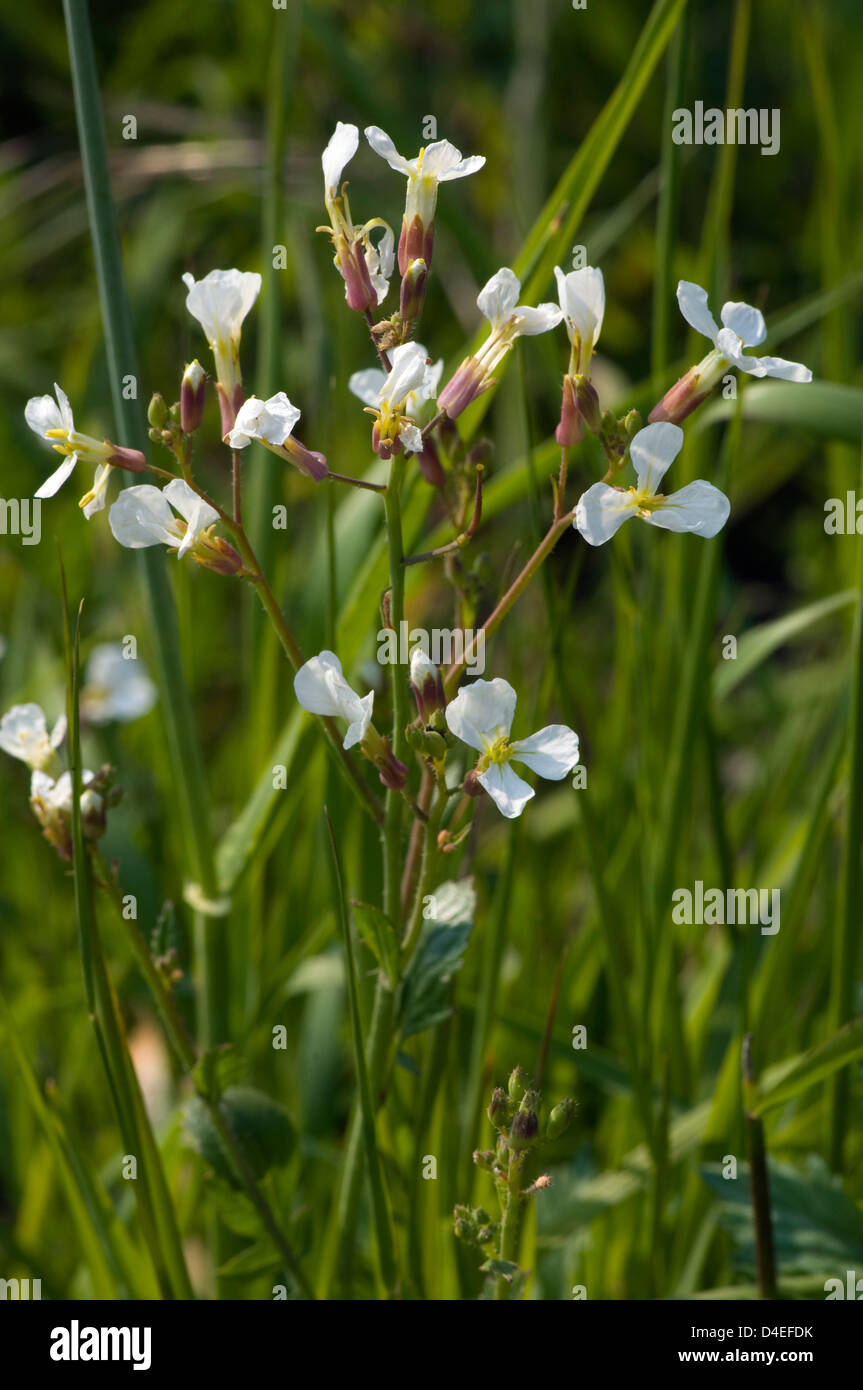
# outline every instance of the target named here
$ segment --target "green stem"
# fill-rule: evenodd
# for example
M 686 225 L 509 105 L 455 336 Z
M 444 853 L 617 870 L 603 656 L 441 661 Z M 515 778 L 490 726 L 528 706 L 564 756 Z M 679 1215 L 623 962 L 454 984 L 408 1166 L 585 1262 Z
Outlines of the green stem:
M 150 453 L 140 402 L 123 393 L 125 380 L 140 381 L 130 311 L 125 286 L 119 238 L 109 180 L 106 142 L 87 0 L 63 0 L 84 181 L 99 294 L 116 427 L 122 444 Z M 174 787 L 184 831 L 187 859 L 205 897 L 214 898 L 218 891 L 207 809 L 209 801 L 188 691 L 183 674 L 175 606 L 163 556 L 145 548 L 141 555 L 152 639 L 172 767 L 175 771 Z M 199 974 L 199 1026 L 203 1038 L 220 1040 L 226 1033 L 225 1003 L 213 991 L 220 971 L 206 970 L 204 982 L 200 977 L 203 956 L 223 953 L 222 927 L 196 913 L 194 927 Z
M 521 1160 L 519 1156 L 511 1152 L 508 1167 L 505 1198 L 500 1232 L 499 1259 L 516 1265 L 518 1261 L 518 1245 L 524 1199 L 520 1189 L 520 1178 Z M 495 1290 L 495 1300 L 509 1300 L 511 1292 L 511 1282 L 502 1276 L 498 1278 Z

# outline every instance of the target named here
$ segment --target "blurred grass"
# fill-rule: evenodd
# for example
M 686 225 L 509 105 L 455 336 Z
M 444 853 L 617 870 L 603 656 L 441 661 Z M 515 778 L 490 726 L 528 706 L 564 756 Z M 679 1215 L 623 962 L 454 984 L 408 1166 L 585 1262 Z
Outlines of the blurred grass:
M 567 948 L 544 1085 L 580 1100 L 575 1127 L 548 1157 L 556 1183 L 539 1205 L 532 1296 L 559 1299 L 584 1282 L 592 1299 L 752 1291 L 752 1272 L 702 1167 L 745 1155 L 739 1109 L 739 1038 L 748 1018 L 762 1075 L 824 1043 L 847 1005 L 861 1013 L 860 954 L 847 965 L 843 1010 L 831 1002 L 840 916 L 860 846 L 843 841 L 856 775 L 847 750 L 853 604 L 860 540 L 824 535 L 824 500 L 858 486 L 860 428 L 861 146 L 854 136 L 863 17 L 850 0 L 793 8 L 800 38 L 788 44 L 789 6 L 773 0 L 748 8 L 748 63 L 733 67 L 743 104 L 781 108 L 781 154 L 702 148 L 668 147 L 668 82 L 685 103 L 726 104 L 734 9 L 715 0 L 689 4 L 682 48 L 669 61 L 658 44 L 651 76 L 595 168 L 587 137 L 635 52 L 647 10 L 615 0 L 580 11 L 546 0 L 528 56 L 517 5 L 296 4 L 288 15 L 249 2 L 96 4 L 92 11 L 144 403 L 153 389 L 175 398 L 184 361 L 206 350 L 184 308 L 180 274 L 226 264 L 265 271 L 270 287 L 244 337 L 245 378 L 258 389 L 284 389 L 304 409 L 300 436 L 346 473 L 370 467 L 366 419 L 345 389 L 350 371 L 373 364 L 364 327 L 349 314 L 323 237 L 319 155 L 337 119 L 380 123 L 407 153 L 427 112 L 463 150 L 489 156 L 483 175 L 442 189 L 435 273 L 421 340 L 450 361 L 476 329 L 475 291 L 499 264 L 514 264 L 555 183 L 582 149 L 575 208 L 590 261 L 599 245 L 609 301 L 598 366 L 620 370 L 619 401 L 652 405 L 651 378 L 686 367 L 686 331 L 670 295 L 678 278 L 714 277 L 719 296 L 762 304 L 774 347 L 813 366 L 813 387 L 746 383 L 738 446 L 728 435 L 735 402 L 715 402 L 691 419 L 680 467 L 715 480 L 727 454 L 732 520 L 716 547 L 640 527 L 595 554 L 568 535 L 488 649 L 488 670 L 519 689 L 519 716 L 570 721 L 581 735 L 588 791 L 544 785 L 514 834 L 489 808 L 452 874 L 474 874 L 480 908 L 448 1023 L 404 1045 L 421 1077 L 398 1065 L 377 1133 L 397 1244 L 425 1298 L 475 1295 L 480 1281 L 451 1238 L 451 1205 L 470 1195 L 493 1211 L 494 1192 L 469 1155 L 492 1134 L 476 1108 L 513 1065 L 536 1066 L 556 969 Z M 306 1269 L 321 1268 L 355 1085 L 346 982 L 318 808 L 330 805 L 349 898 L 380 900 L 376 833 L 351 813 L 294 701 L 286 663 L 230 585 L 159 555 L 178 604 L 183 661 L 203 750 L 220 881 L 236 885 L 229 949 L 229 1030 L 260 1089 L 287 1105 L 301 1137 L 298 1154 L 268 1180 Z M 149 1287 L 84 1010 L 67 875 L 32 826 L 23 767 L 4 759 L 0 959 L 14 1042 L 0 1064 L 0 1272 L 12 1275 L 22 1260 L 60 1292 L 86 1297 Z M 110 380 L 89 247 L 61 17 L 6 6 L 1 20 L 8 59 L 0 163 L 0 394 L 5 496 L 30 496 L 46 457 L 23 423 L 23 402 L 59 380 L 74 401 L 79 429 L 110 433 Z M 63 705 L 63 665 L 53 535 L 61 536 L 71 597 L 87 597 L 86 644 L 133 634 L 152 675 L 159 663 L 131 565 L 98 518 L 85 525 L 68 490 L 43 506 L 43 544 L 27 548 L 4 536 L 0 553 L 1 706 L 36 698 L 54 720 Z M 308 653 L 331 639 L 357 684 L 371 677 L 386 562 L 379 498 L 335 499 L 331 584 L 325 498 L 268 457 L 246 463 L 260 534 L 273 541 L 276 588 Z M 83 730 L 84 764 L 116 763 L 126 792 L 105 840 L 149 934 L 165 899 L 174 901 L 181 959 L 191 960 L 176 760 L 156 711 L 130 726 Z M 528 343 L 482 424 L 495 447 L 478 550 L 488 551 L 495 588 L 523 563 L 549 510 L 563 337 Z M 211 1290 L 199 1196 L 218 1203 L 236 1255 L 253 1239 L 253 1216 L 179 1142 L 175 1084 L 147 994 L 115 923 L 104 922 L 104 946 L 174 1194 L 195 1289 Z M 782 888 L 779 935 L 677 926 L 645 896 L 655 864 L 660 882 L 753 885 Z M 765 1111 L 768 1154 L 804 1174 L 806 1157 L 825 1151 L 825 1077 Z M 354 212 L 399 219 L 401 181 L 365 148 L 350 169 Z M 852 1061 L 841 1159 L 829 1148 L 843 1201 L 863 1199 L 860 1060 Z M 407 549 L 451 539 L 427 485 L 409 476 L 403 507 Z M 415 626 L 448 622 L 450 594 L 434 565 L 409 570 L 406 609 Z M 228 485 L 212 417 L 195 467 L 214 490 Z M 374 1292 L 374 1235 L 364 1209 L 353 1288 Z M 221 1284 L 234 1297 L 269 1297 L 274 1276 L 234 1271 Z M 697 654 L 691 650 L 697 566 L 714 571 Z M 368 1024 L 371 956 L 357 943 L 358 1009 Z M 570 465 L 574 496 L 598 475 L 587 444 Z M 288 505 L 289 531 L 267 533 L 263 520 L 274 501 Z M 269 237 L 289 247 L 287 270 L 267 268 Z M 800 1277 L 800 1251 L 787 1244 L 779 1282 Z M 673 735 L 676 706 L 690 688 L 687 738 Z M 721 659 L 724 634 L 739 637 L 738 665 Z M 272 765 L 288 766 L 288 790 L 272 795 Z M 551 259 L 534 287 L 537 299 L 552 297 Z M 243 807 L 253 836 L 244 849 L 233 824 Z M 138 141 L 122 140 L 121 117 L 138 114 Z M 416 1176 L 426 1154 L 438 1157 L 437 1181 Z M 572 1027 L 584 1023 L 590 1046 L 573 1051 Z M 663 813 L 673 763 L 676 816 Z M 187 1017 L 194 1001 L 186 979 L 177 994 Z M 664 1125 L 664 1057 L 671 1077 Z

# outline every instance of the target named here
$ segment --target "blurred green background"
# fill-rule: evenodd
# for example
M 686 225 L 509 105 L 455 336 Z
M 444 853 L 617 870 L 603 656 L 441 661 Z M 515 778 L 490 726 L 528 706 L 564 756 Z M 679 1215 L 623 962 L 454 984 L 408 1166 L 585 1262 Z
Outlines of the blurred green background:
M 850 710 L 853 603 L 839 603 L 757 658 L 735 687 L 720 644 L 857 584 L 859 540 L 824 535 L 824 501 L 859 485 L 862 147 L 858 111 L 863 14 L 856 3 L 693 3 L 610 160 L 575 239 L 604 271 L 608 305 L 595 374 L 606 403 L 647 409 L 694 357 L 672 295 L 677 279 L 713 276 L 720 296 L 756 303 L 789 337 L 766 344 L 852 391 L 792 409 L 786 391 L 731 444 L 724 424 L 691 418 L 685 475 L 717 479 L 724 456 L 732 504 L 686 770 L 673 880 L 782 888 L 784 925 L 777 939 L 715 928 L 674 928 L 680 1050 L 663 1042 L 661 981 L 647 979 L 648 869 L 661 830 L 676 703 L 685 674 L 701 542 L 633 527 L 617 548 L 588 553 L 572 532 L 489 648 L 486 676 L 503 675 L 520 691 L 518 735 L 560 717 L 581 734 L 605 916 L 575 791 L 544 785 L 516 827 L 481 807 L 478 832 L 453 872 L 475 874 L 479 909 L 449 1022 L 406 1047 L 435 1093 L 421 1152 L 438 1155 L 437 1183 L 411 1180 L 413 1073 L 397 1068 L 386 1131 L 399 1239 L 420 1244 L 414 1291 L 429 1298 L 476 1296 L 475 1263 L 456 1252 L 447 1212 L 469 1196 L 471 1150 L 492 1132 L 474 1121 L 475 1099 L 516 1065 L 535 1067 L 556 979 L 561 982 L 545 1087 L 580 1100 L 576 1124 L 548 1162 L 556 1178 L 523 1251 L 536 1297 L 661 1297 L 754 1283 L 744 1178 L 730 1197 L 712 1173 L 725 1154 L 746 1157 L 736 1064 L 742 1027 L 753 1026 L 759 1069 L 806 1050 L 829 1033 L 845 828 L 853 781 L 840 739 Z M 374 363 L 363 321 L 348 312 L 325 236 L 320 154 L 337 119 L 383 126 L 407 156 L 417 151 L 426 115 L 465 152 L 488 156 L 481 175 L 444 187 L 422 342 L 451 364 L 476 328 L 475 293 L 497 266 L 512 263 L 551 190 L 624 73 L 649 7 L 622 0 L 441 3 L 292 3 L 155 0 L 123 6 L 91 4 L 116 201 L 141 365 L 140 397 L 177 398 L 183 364 L 207 348 L 184 308 L 183 270 L 266 269 L 275 243 L 287 246 L 287 269 L 272 276 L 243 333 L 244 381 L 260 395 L 283 388 L 304 413 L 298 435 L 346 474 L 368 466 L 368 419 L 346 389 L 350 372 Z M 350 897 L 373 900 L 379 889 L 377 838 L 354 815 L 307 725 L 295 761 L 237 889 L 230 924 L 230 1029 L 257 1085 L 288 1107 L 302 1140 L 288 1168 L 270 1177 L 303 1257 L 318 1262 L 354 1088 L 342 970 L 319 809 L 327 798 L 344 847 Z M 31 496 L 48 461 L 23 419 L 25 400 L 63 384 L 82 430 L 111 436 L 113 423 L 61 12 L 3 2 L 0 170 L 0 450 L 5 498 Z M 116 1129 L 84 1010 L 69 876 L 31 820 L 24 766 L 2 760 L 1 990 L 40 1083 L 50 1082 L 76 1142 L 127 1217 Z M 146 665 L 150 641 L 135 558 L 114 543 L 103 515 L 84 523 L 73 485 L 42 506 L 42 544 L 0 543 L 0 707 L 36 699 L 54 721 L 64 701 L 57 537 L 73 603 L 84 597 L 83 649 L 133 633 Z M 242 589 L 168 557 L 218 838 L 241 809 L 294 705 L 289 669 Z M 254 526 L 305 654 L 335 641 L 355 684 L 382 680 L 374 659 L 381 581 L 354 582 L 381 535 L 377 500 L 325 494 L 266 454 L 246 464 Z M 842 1163 L 828 1152 L 823 1085 L 768 1113 L 768 1149 L 783 1169 L 775 1198 L 780 1276 L 812 1295 L 863 1257 L 859 1063 L 854 1062 Z M 481 617 L 544 530 L 565 347 L 562 331 L 519 347 L 482 429 L 492 442 L 491 485 L 506 481 L 473 548 L 486 554 Z M 113 762 L 126 793 L 103 843 L 148 933 L 167 900 L 181 960 L 190 961 L 172 770 L 157 709 L 135 723 L 85 731 L 85 765 Z M 41 1275 L 45 1297 L 92 1292 L 49 1148 L 6 1047 L 0 1063 L 0 1271 Z M 214 1291 L 199 1203 L 208 1170 L 180 1146 L 174 1084 L 144 986 L 110 917 L 104 926 L 131 1039 L 166 1148 L 197 1288 Z M 725 106 L 736 22 L 743 105 L 781 109 L 781 151 L 678 149 L 668 229 L 656 231 L 668 159 L 667 88 L 678 70 L 683 103 Z M 607 968 L 609 916 L 622 946 L 629 1000 L 670 1125 L 670 1155 L 659 1182 L 646 1159 Z M 354 215 L 400 221 L 404 183 L 363 144 L 348 172 Z M 446 626 L 452 602 L 438 568 L 417 567 L 407 587 L 411 623 Z M 225 502 L 230 485 L 211 402 L 197 474 Z M 270 1297 L 268 1270 L 221 1281 L 229 1297 Z M 573 498 L 599 476 L 589 444 L 571 464 Z M 656 283 L 666 284 L 664 343 L 654 338 Z M 417 530 L 426 536 L 441 519 L 428 489 Z M 287 533 L 265 526 L 269 504 L 289 505 Z M 493 1018 L 476 1038 L 477 1003 L 492 998 Z M 328 523 L 336 528 L 334 585 L 327 564 Z M 287 1025 L 288 1051 L 271 1049 L 274 1025 Z M 569 1045 L 576 1023 L 589 1029 L 585 1053 Z M 473 1197 L 492 1209 L 493 1193 L 478 1176 Z M 358 1288 L 373 1287 L 365 1241 Z M 284 148 L 268 146 L 284 105 Z M 123 117 L 136 116 L 137 140 L 122 139 Z M 192 1018 L 189 974 L 177 994 Z

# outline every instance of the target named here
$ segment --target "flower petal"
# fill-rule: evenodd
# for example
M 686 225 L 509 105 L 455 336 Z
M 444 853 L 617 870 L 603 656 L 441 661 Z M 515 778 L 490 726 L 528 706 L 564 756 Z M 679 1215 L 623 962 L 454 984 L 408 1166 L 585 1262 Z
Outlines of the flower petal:
M 509 763 L 492 763 L 486 771 L 478 774 L 477 779 L 492 799 L 502 815 L 509 819 L 518 818 L 528 801 L 535 796 L 535 791 L 522 779 L 515 772 Z
M 61 428 L 66 428 L 60 408 L 52 396 L 46 394 L 41 396 L 30 398 L 25 407 L 25 420 L 29 427 L 38 435 L 44 438 L 48 430 Z
M 376 126 L 368 126 L 364 132 L 365 136 L 372 149 L 389 164 L 391 168 L 406 175 L 412 173 L 412 164 L 398 153 L 391 138 L 380 128 Z
M 463 157 L 460 150 L 447 140 L 439 140 L 429 145 L 424 152 L 421 172 L 423 176 L 436 178 L 438 182 L 448 181 L 468 176 L 477 171 L 486 164 L 485 156 Z
M 516 308 L 521 287 L 519 279 L 509 267 L 503 267 L 496 272 L 482 289 L 477 299 L 477 305 L 483 315 L 494 328 L 508 319 Z
M 805 365 L 773 356 L 753 357 L 742 354 L 736 365 L 747 373 L 760 378 L 766 376 L 801 383 L 812 382 L 812 372 Z
M 735 332 L 746 346 L 756 346 L 763 342 L 767 332 L 764 317 L 759 310 L 743 302 L 728 301 L 721 308 L 721 321 L 723 326 Z
M 348 384 L 351 392 L 367 405 L 377 406 L 380 392 L 386 382 L 387 374 L 380 368 L 369 368 L 351 374 Z
M 49 740 L 45 715 L 40 706 L 33 703 L 12 706 L 0 720 L 0 748 L 11 756 L 27 763 L 32 767 L 38 767 L 55 746 Z
M 301 411 L 291 403 L 285 392 L 279 392 L 266 401 L 251 396 L 244 402 L 237 415 L 234 427 L 227 436 L 230 447 L 238 449 L 243 448 L 254 439 L 266 441 L 280 447 L 289 436 L 301 416 Z
M 651 524 L 674 532 L 691 532 L 706 538 L 714 537 L 723 528 L 730 512 L 730 503 L 728 498 L 712 484 L 704 480 L 696 480 L 668 496 L 660 506 L 644 518 Z
M 167 500 L 157 487 L 148 484 L 130 487 L 123 490 L 109 511 L 109 526 L 116 540 L 126 548 L 144 548 L 160 543 L 173 546 L 179 543 L 174 515 Z
M 511 727 L 517 700 L 516 692 L 508 682 L 500 677 L 489 681 L 480 679 L 460 689 L 455 699 L 446 706 L 446 720 L 451 732 L 470 747 L 482 752 L 498 737 L 507 737 Z
M 677 292 L 678 303 L 684 319 L 697 331 L 716 343 L 719 328 L 709 310 L 707 291 L 694 283 L 681 280 L 678 285 Z
M 378 396 L 378 405 L 388 404 L 393 410 L 404 402 L 408 394 L 422 389 L 426 368 L 426 349 L 420 344 L 412 342 L 398 346 L 390 355 L 392 369 L 387 376 Z
M 189 530 L 196 534 L 219 520 L 219 513 L 208 503 L 203 500 L 183 479 L 175 478 L 164 488 L 162 496 L 187 520 Z
M 359 140 L 359 133 L 356 125 L 339 121 L 322 155 L 322 166 L 324 177 L 326 196 L 337 195 L 344 169 L 357 151 Z
M 53 497 L 74 470 L 78 460 L 78 455 L 73 453 L 65 458 L 58 467 L 41 485 L 33 496 L 40 499 Z
M 563 312 L 558 305 L 550 303 L 543 303 L 535 307 L 518 305 L 515 310 L 517 321 L 518 332 L 520 336 L 534 336 L 550 330 L 558 325 L 564 317 Z
M 407 423 L 402 425 L 399 431 L 398 437 L 407 453 L 421 453 L 424 448 L 424 443 L 420 429 L 415 425 Z
M 555 270 L 560 305 L 566 320 L 571 339 L 575 334 L 592 349 L 598 340 L 604 318 L 605 306 L 604 277 L 598 268 L 586 266 L 565 274 L 558 266 Z
M 182 277 L 188 289 L 186 308 L 201 325 L 211 345 L 239 337 L 242 323 L 258 296 L 262 283 L 260 274 L 230 269 L 210 271 L 200 282 L 187 272 Z
M 343 741 L 343 746 L 346 750 L 359 743 L 364 739 L 372 716 L 374 697 L 374 691 L 370 691 L 366 696 L 360 697 L 350 689 L 350 702 L 346 699 L 341 712 L 343 717 L 350 722 Z
M 299 703 L 309 712 L 332 717 L 341 716 L 349 725 L 343 744 L 346 749 L 361 741 L 365 736 L 371 719 L 374 697 L 373 691 L 361 698 L 350 686 L 343 676 L 340 660 L 332 651 L 324 650 L 304 664 L 294 677 L 294 690 Z
M 630 456 L 637 475 L 640 490 L 655 494 L 665 473 L 682 448 L 684 436 L 683 431 L 678 425 L 666 421 L 649 424 L 637 433 L 631 441 Z
M 632 492 L 613 487 L 603 482 L 598 482 L 581 495 L 575 510 L 574 526 L 591 546 L 598 546 L 608 541 L 617 531 L 624 522 L 636 514 L 638 508 Z
M 549 725 L 526 739 L 515 742 L 512 746 L 512 756 L 542 777 L 549 780 L 561 780 L 579 761 L 579 740 L 577 734 L 566 725 Z

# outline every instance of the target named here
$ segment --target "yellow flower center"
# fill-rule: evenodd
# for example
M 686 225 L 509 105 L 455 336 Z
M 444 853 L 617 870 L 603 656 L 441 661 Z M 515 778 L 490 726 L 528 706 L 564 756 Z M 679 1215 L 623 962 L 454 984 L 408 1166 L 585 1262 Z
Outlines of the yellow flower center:
M 509 761 L 512 754 L 510 740 L 507 735 L 499 735 L 492 743 L 488 745 L 480 763 L 480 771 L 486 771 L 491 764 L 502 764 Z
M 651 494 L 644 490 L 639 490 L 631 486 L 628 490 L 637 505 L 640 516 L 647 516 L 665 504 L 666 498 L 664 494 Z

